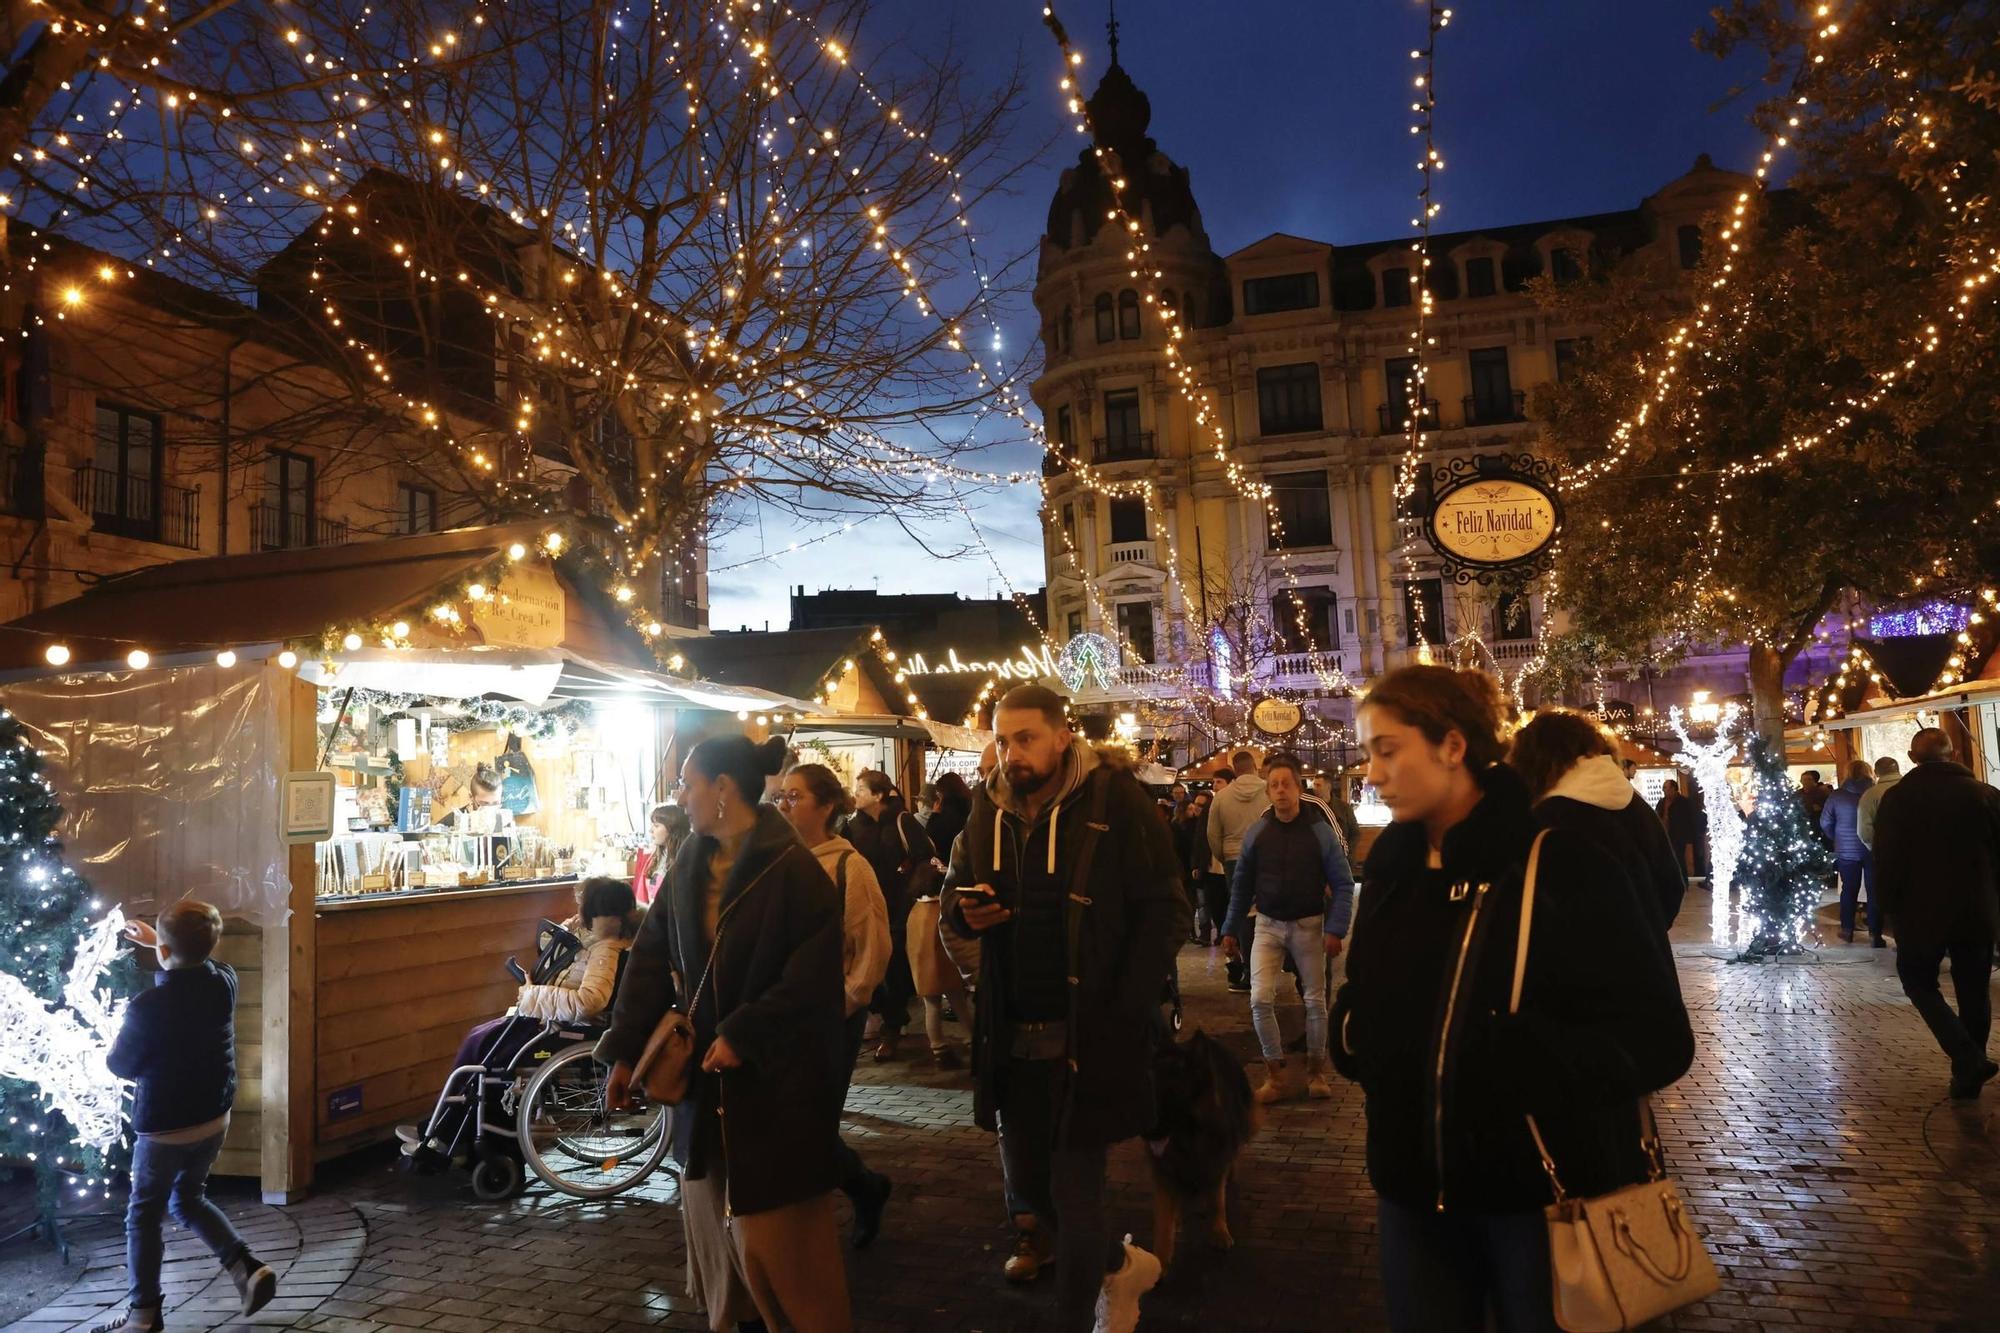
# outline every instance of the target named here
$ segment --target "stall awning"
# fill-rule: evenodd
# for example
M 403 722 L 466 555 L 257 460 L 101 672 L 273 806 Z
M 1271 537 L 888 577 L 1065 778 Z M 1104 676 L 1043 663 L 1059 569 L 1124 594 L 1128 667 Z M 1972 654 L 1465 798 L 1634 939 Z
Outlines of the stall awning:
M 942 749 L 978 753 L 994 741 L 994 733 L 961 726 L 924 719 L 923 723 L 933 744 Z
M 930 740 L 931 734 L 922 720 L 891 715 L 837 715 L 815 714 L 801 718 L 792 729 L 799 735 L 840 735 L 883 739 Z
M 1934 693 L 1848 714 L 1819 724 L 1821 728 L 1830 731 L 1850 729 L 1873 723 L 1907 718 L 1919 712 L 1938 712 L 1959 710 L 1980 702 L 2000 701 L 2000 681 L 1975 680 L 1952 686 Z
M 619 702 L 695 708 L 734 713 L 807 712 L 811 705 L 770 691 L 682 680 L 637 669 L 598 662 L 561 649 L 542 650 L 471 649 L 465 650 L 363 650 L 335 655 L 331 661 L 302 663 L 300 676 L 330 688 L 353 687 L 450 699 L 477 698 L 491 693 L 537 706 L 553 700 L 580 700 L 603 703 Z

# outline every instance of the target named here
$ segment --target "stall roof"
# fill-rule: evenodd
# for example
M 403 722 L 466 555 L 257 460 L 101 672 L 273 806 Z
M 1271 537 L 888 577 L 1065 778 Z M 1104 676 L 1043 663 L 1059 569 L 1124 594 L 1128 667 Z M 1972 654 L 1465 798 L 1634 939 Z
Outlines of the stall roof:
M 826 678 L 843 662 L 852 658 L 860 669 L 869 672 L 885 700 L 899 703 L 904 693 L 870 647 L 870 631 L 842 627 L 829 629 L 735 632 L 673 639 L 672 650 L 682 655 L 703 678 L 725 684 L 751 686 L 801 698 L 817 697 Z
M 526 524 L 482 527 L 325 547 L 171 561 L 106 580 L 77 597 L 11 622 L 17 628 L 49 634 L 152 644 L 230 644 L 316 637 L 330 625 L 368 620 L 411 606 L 433 591 L 496 557 L 513 541 L 536 542 L 542 529 Z
M 301 676 L 332 688 L 350 686 L 457 699 L 496 694 L 538 706 L 552 699 L 675 705 L 731 712 L 809 711 L 812 705 L 791 697 L 755 688 L 675 679 L 647 671 L 598 662 L 563 649 L 536 650 L 396 651 L 366 649 L 300 665 Z

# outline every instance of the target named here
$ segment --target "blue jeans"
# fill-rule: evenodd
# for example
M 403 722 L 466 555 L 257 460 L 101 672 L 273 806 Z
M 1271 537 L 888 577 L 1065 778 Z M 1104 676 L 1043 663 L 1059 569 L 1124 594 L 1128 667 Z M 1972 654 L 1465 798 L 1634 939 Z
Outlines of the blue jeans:
M 1397 1333 L 1482 1333 L 1490 1307 L 1501 1333 L 1556 1333 L 1546 1223 L 1543 1213 L 1443 1215 L 1378 1199 L 1380 1261 L 1390 1326 Z
M 1856 907 L 1865 880 L 1867 901 L 1866 906 L 1867 920 L 1871 937 L 1880 938 L 1883 932 L 1871 852 L 1859 860 L 1840 859 L 1836 863 L 1840 886 L 1840 930 L 1851 935 L 1855 929 Z
M 200 1142 L 182 1145 L 162 1145 L 143 1135 L 136 1138 L 130 1171 L 131 1189 L 126 1218 L 126 1241 L 131 1307 L 157 1309 L 162 1301 L 160 1278 L 164 1247 L 163 1220 L 169 1208 L 180 1223 L 197 1234 L 224 1266 L 246 1253 L 248 1249 L 226 1215 L 205 1195 L 206 1180 L 224 1140 L 222 1132 Z
M 1250 951 L 1252 1020 L 1264 1059 L 1275 1062 L 1284 1058 L 1283 1039 L 1275 1009 L 1276 996 L 1287 954 L 1295 966 L 1306 1011 L 1306 1049 L 1309 1061 L 1322 1058 L 1326 1049 L 1327 1010 L 1324 983 L 1322 917 L 1318 915 L 1287 922 L 1260 915 L 1255 920 L 1254 940 Z

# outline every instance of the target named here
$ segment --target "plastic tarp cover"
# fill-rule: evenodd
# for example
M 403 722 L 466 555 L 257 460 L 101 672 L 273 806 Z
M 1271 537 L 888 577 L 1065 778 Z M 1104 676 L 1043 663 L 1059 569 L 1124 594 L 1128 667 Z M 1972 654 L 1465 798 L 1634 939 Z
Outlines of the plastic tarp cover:
M 196 667 L 36 678 L 0 686 L 0 704 L 20 717 L 43 755 L 44 769 L 65 812 L 58 830 L 68 863 L 103 897 L 143 920 L 180 897 L 194 897 L 262 927 L 282 925 L 289 914 L 288 856 L 279 834 L 282 740 L 281 709 L 292 675 L 278 669 Z

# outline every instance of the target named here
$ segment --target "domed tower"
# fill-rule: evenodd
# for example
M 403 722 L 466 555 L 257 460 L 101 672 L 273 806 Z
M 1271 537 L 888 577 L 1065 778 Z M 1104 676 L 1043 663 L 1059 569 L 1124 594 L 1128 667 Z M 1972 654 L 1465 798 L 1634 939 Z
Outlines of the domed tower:
M 1086 629 L 1121 641 L 1127 657 L 1156 662 L 1178 657 L 1182 615 L 1167 567 L 1179 543 L 1177 511 L 1188 495 L 1193 454 L 1201 449 L 1163 353 L 1169 315 L 1191 329 L 1226 322 L 1230 306 L 1226 274 L 1204 231 L 1187 170 L 1167 157 L 1149 135 L 1151 103 L 1117 59 L 1115 19 L 1111 28 L 1111 64 L 1086 104 L 1094 140 L 1060 176 L 1041 241 L 1035 292 L 1045 363 L 1031 390 L 1053 446 L 1044 468 L 1048 501 L 1045 526 L 1051 631 L 1058 641 Z M 1078 483 L 1068 467 L 1069 458 L 1085 460 L 1107 480 L 1152 479 L 1157 503 L 1142 513 L 1139 500 L 1111 501 Z M 1144 267 L 1126 257 L 1140 240 L 1150 246 Z M 1135 235 L 1115 213 L 1120 206 L 1141 225 Z M 1160 270 L 1156 283 L 1132 277 L 1135 268 Z

